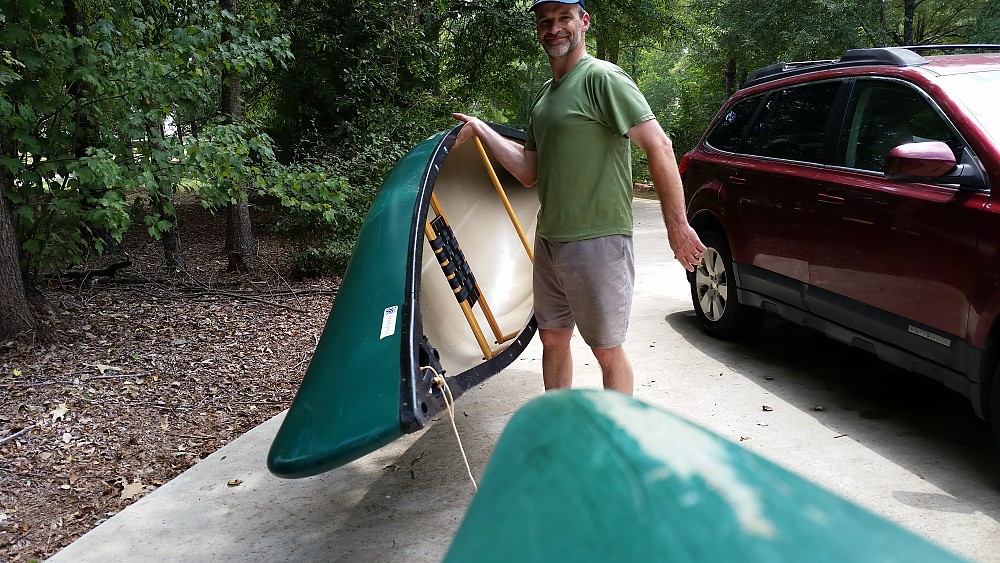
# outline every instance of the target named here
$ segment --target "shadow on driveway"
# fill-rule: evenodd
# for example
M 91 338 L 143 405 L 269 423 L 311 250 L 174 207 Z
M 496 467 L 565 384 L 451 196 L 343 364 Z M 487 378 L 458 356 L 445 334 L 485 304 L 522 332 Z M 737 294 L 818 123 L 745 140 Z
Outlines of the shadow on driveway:
M 994 441 L 988 423 L 975 416 L 969 400 L 934 381 L 891 365 L 868 353 L 832 340 L 814 330 L 769 317 L 755 335 L 742 342 L 719 341 L 702 333 L 692 310 L 666 316 L 667 323 L 689 344 L 730 368 L 734 374 L 744 377 L 844 436 L 848 436 L 885 458 L 911 472 L 953 496 L 897 491 L 892 496 L 905 505 L 932 510 L 961 513 L 979 512 L 1000 521 L 1000 450 Z

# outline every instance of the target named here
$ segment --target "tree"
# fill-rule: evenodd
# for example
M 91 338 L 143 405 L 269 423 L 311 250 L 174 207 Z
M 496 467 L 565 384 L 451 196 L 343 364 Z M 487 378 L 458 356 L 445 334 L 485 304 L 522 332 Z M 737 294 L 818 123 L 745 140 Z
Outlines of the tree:
M 244 258 L 254 251 L 255 244 L 252 234 L 250 215 L 245 189 L 239 183 L 231 183 L 229 188 L 231 196 L 227 207 L 226 248 L 229 264 L 228 269 L 232 272 L 245 272 L 250 268 Z M 224 65 L 222 76 L 221 110 L 224 117 L 224 125 L 241 124 L 242 114 L 240 101 L 241 79 L 239 72 L 234 69 L 232 65 Z M 222 14 L 225 26 L 221 36 L 222 47 L 227 47 L 233 44 L 234 28 L 236 24 L 236 0 L 221 0 Z
M 855 1 L 852 11 L 870 46 L 938 44 L 964 43 L 968 40 L 984 4 L 982 0 L 895 0 L 891 2 L 879 2 L 871 0 Z
M 976 18 L 969 30 L 969 40 L 974 43 L 995 43 L 1000 34 L 1000 0 L 986 0 L 982 5 Z
M 30 309 L 20 267 L 20 255 L 14 225 L 13 205 L 8 198 L 14 187 L 14 177 L 6 167 L 0 167 L 0 338 L 9 338 L 35 327 L 35 321 Z M 10 149 L 13 145 L 9 127 L 0 126 L 0 154 L 5 158 L 10 158 Z
M 589 34 L 596 42 L 595 57 L 617 64 L 623 48 L 640 44 L 657 44 L 667 39 L 672 32 L 680 29 L 681 25 L 675 15 L 683 13 L 684 9 L 671 2 L 663 0 L 593 0 L 586 3 L 592 18 L 592 28 Z
M 263 170 L 273 158 L 268 139 L 239 124 L 219 129 L 221 111 L 205 116 L 200 131 L 218 135 L 213 139 L 165 135 L 163 123 L 171 113 L 189 113 L 210 99 L 218 100 L 218 83 L 224 66 L 231 65 L 240 72 L 269 67 L 289 56 L 285 36 L 260 37 L 251 23 L 225 28 L 233 33 L 231 43 L 220 45 L 224 23 L 217 7 L 194 4 L 171 8 L 153 0 L 107 0 L 97 5 L 55 0 L 19 0 L 6 3 L 0 41 L 4 55 L 0 71 L 0 122 L 5 124 L 0 162 L 4 207 L 0 209 L 0 225 L 15 232 L 0 256 L 0 269 L 6 281 L 13 272 L 21 272 L 24 290 L 5 282 L 0 312 L 4 319 L 23 317 L 25 297 L 37 281 L 119 241 L 134 219 L 141 218 L 155 238 L 174 232 L 173 191 L 181 181 L 194 181 L 206 206 L 218 206 L 232 200 L 229 187 L 240 182 L 266 191 Z M 148 198 L 131 199 L 136 194 L 146 193 Z M 210 144 L 213 150 L 196 150 Z

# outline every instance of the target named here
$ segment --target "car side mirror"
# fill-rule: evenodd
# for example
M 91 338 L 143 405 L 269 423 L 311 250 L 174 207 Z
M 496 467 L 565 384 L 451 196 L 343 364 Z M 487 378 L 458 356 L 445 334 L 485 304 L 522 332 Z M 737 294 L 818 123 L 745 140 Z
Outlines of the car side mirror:
M 988 185 L 981 167 L 968 150 L 963 150 L 961 162 L 957 161 L 951 148 L 942 141 L 905 143 L 891 149 L 886 159 L 884 174 L 890 180 L 923 182 L 937 184 L 953 184 L 975 189 L 986 189 Z
M 953 170 L 957 163 L 951 148 L 945 143 L 938 141 L 908 143 L 892 148 L 886 158 L 885 167 L 885 174 L 887 178 L 896 180 L 933 179 L 941 176 Z

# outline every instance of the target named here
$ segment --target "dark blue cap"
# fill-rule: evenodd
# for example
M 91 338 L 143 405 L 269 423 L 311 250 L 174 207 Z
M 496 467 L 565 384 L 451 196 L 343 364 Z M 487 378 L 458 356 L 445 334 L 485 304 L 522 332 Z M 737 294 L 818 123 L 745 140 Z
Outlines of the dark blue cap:
M 583 0 L 535 0 L 532 5 L 530 10 L 534 12 L 538 5 L 549 2 L 556 2 L 566 4 L 579 4 L 582 9 L 586 10 Z

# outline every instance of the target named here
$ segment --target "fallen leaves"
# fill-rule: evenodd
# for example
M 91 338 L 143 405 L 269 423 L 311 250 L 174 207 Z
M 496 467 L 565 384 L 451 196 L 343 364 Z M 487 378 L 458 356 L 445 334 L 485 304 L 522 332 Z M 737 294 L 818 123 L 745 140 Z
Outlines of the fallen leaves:
M 49 414 L 52 418 L 52 421 L 55 422 L 63 419 L 69 411 L 68 407 L 66 403 L 60 403 L 58 407 L 50 412 Z
M 97 363 L 99 364 L 83 364 L 88 367 L 93 367 L 97 369 L 102 376 L 106 374 L 107 371 L 122 371 L 121 367 L 107 365 Z
M 134 500 L 151 492 L 157 487 L 143 484 L 139 481 L 135 481 L 135 482 L 124 485 L 119 497 L 118 503 L 120 504 L 124 501 L 129 500 L 129 501 Z
M 211 263 L 223 243 L 201 233 L 224 235 L 224 230 L 189 218 L 185 257 L 192 272 L 200 270 L 204 279 L 184 278 L 176 285 L 149 282 L 164 275 L 157 267 L 163 250 L 149 241 L 136 240 L 128 250 L 136 266 L 121 273 L 137 279 L 128 284 L 102 280 L 86 287 L 48 288 L 48 298 L 59 310 L 44 322 L 52 337 L 43 344 L 28 339 L 0 346 L 0 515 L 0 561 L 20 562 L 45 559 L 100 523 L 288 406 L 312 355 L 330 308 L 335 278 L 291 283 L 279 275 L 280 255 L 293 245 L 261 239 L 261 255 L 270 263 L 245 276 L 227 276 Z M 268 301 L 289 305 L 306 313 L 239 298 L 238 294 L 263 288 Z M 231 297 L 214 300 L 204 295 L 216 284 L 224 284 Z M 200 297 L 193 300 L 178 287 L 186 282 L 198 283 Z M 148 271 L 134 271 L 148 264 Z

